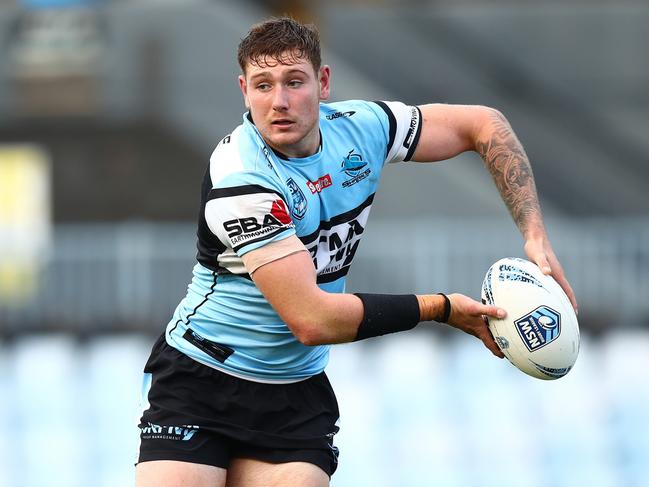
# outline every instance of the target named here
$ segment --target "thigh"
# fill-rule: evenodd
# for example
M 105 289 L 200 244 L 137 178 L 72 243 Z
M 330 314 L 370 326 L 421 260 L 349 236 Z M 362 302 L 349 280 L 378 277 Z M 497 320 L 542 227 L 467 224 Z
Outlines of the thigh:
M 222 468 L 206 465 L 178 461 L 160 460 L 139 463 L 136 467 L 136 487 L 224 487 L 226 482 L 226 470 Z
M 226 487 L 284 487 L 289 485 L 293 487 L 329 487 L 329 477 L 322 469 L 311 463 L 301 462 L 294 462 L 275 464 L 247 458 L 236 458 L 231 461 L 227 476 Z

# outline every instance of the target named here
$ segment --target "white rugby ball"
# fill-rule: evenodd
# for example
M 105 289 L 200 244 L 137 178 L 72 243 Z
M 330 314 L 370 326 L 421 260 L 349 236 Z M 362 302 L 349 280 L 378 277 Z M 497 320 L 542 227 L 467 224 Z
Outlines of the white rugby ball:
M 544 275 L 535 263 L 519 258 L 503 258 L 492 265 L 487 272 L 482 285 L 482 303 L 497 306 L 506 310 L 507 315 L 504 319 L 488 318 L 489 328 L 496 342 L 509 361 L 520 370 L 531 376 L 546 380 L 557 379 L 567 374 L 575 364 L 579 351 L 580 339 L 578 323 L 574 310 L 565 292 L 552 277 Z

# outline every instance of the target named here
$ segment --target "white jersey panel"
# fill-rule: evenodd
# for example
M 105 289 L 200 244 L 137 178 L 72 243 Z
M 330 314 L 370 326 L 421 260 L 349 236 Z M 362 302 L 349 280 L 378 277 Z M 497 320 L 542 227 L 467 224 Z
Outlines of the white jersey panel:
M 294 233 L 294 225 L 289 215 L 285 200 L 277 181 L 265 174 L 268 168 L 266 155 L 262 157 L 264 171 L 260 170 L 258 162 L 263 152 L 260 148 L 249 144 L 243 126 L 239 126 L 219 143 L 211 157 L 209 172 L 212 185 L 205 204 L 204 217 L 210 230 L 225 247 L 225 251 L 218 257 L 218 263 L 225 263 L 224 267 L 234 273 L 243 274 L 243 263 L 232 254 L 240 256 L 253 249 L 275 240 L 285 238 Z
M 387 106 L 394 116 L 395 128 L 394 140 L 385 161 L 390 163 L 406 161 L 410 160 L 415 149 L 421 132 L 422 116 L 420 109 L 416 106 L 409 106 L 399 102 L 387 101 L 383 103 Z
M 214 150 L 210 158 L 210 164 L 209 168 L 210 178 L 213 184 L 222 180 L 229 175 L 244 170 L 244 166 L 238 146 L 238 141 L 241 131 L 241 125 L 230 134 L 222 139 Z
M 285 238 L 294 233 L 294 225 L 288 213 L 287 207 L 281 196 L 262 187 L 254 185 L 244 185 L 213 190 L 214 199 L 207 202 L 205 212 L 207 222 L 210 229 L 227 247 L 235 252 L 240 256 L 252 249 L 279 238 Z

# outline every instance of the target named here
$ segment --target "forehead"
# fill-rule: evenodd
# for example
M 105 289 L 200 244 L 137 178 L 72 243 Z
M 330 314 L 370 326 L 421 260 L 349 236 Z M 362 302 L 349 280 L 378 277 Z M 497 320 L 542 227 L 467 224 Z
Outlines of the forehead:
M 263 55 L 256 59 L 247 61 L 245 68 L 245 75 L 249 78 L 256 76 L 268 75 L 273 76 L 278 76 L 295 71 L 303 72 L 308 75 L 315 74 L 314 68 L 309 59 L 292 52 L 284 52 L 279 56 Z

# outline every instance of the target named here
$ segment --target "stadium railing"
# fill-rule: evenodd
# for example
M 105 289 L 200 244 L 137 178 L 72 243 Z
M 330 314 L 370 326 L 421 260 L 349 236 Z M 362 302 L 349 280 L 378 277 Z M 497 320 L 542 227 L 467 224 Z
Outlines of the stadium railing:
M 156 331 L 166 324 L 191 279 L 191 270 L 195 262 L 195 225 L 191 223 L 159 223 L 129 222 L 114 224 L 62 224 L 55 227 L 50 251 L 37 277 L 38 285 L 31 296 L 19 303 L 0 297 L 0 335 L 37 331 L 70 331 L 83 334 L 115 330 L 149 332 Z M 426 221 L 370 221 L 358 250 L 348 283 L 348 290 L 363 290 L 369 292 L 459 292 L 478 297 L 483 276 L 489 266 L 503 256 L 523 256 L 521 239 L 511 224 L 503 219 L 449 220 L 439 219 Z M 554 245 L 579 300 L 581 327 L 596 331 L 606 328 L 611 321 L 628 327 L 649 326 L 649 219 L 645 218 L 552 221 L 548 229 Z

